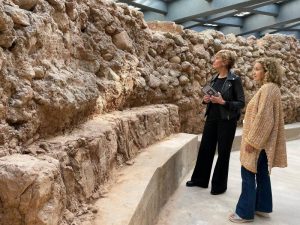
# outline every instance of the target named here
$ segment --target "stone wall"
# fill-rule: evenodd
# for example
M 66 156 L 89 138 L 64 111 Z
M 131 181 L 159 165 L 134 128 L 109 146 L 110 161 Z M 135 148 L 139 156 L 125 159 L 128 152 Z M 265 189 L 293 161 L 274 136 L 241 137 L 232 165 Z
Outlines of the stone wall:
M 61 132 L 84 120 L 95 112 L 101 113 L 121 109 L 125 103 L 127 97 L 133 92 L 134 78 L 138 76 L 136 68 L 139 61 L 138 57 L 145 58 L 151 35 L 141 13 L 117 6 L 116 4 L 103 1 L 83 0 L 85 1 L 43 0 L 39 1 L 33 0 L 22 1 L 14 0 L 5 0 L 0 2 L 0 89 L 1 93 L 0 112 L 1 121 L 0 144 L 6 149 L 16 149 L 18 145 L 35 141 L 36 139 Z
M 87 225 L 97 211 L 88 204 L 101 197 L 104 197 L 107 190 L 107 185 L 114 182 L 114 171 L 125 164 L 130 165 L 134 164 L 134 157 L 146 147 L 167 137 L 174 133 L 178 133 L 180 128 L 178 112 L 178 107 L 174 105 L 153 105 L 105 114 L 101 116 L 97 116 L 65 135 L 38 141 L 22 150 L 22 154 L 14 154 L 6 156 L 0 158 L 0 225 Z
M 112 171 L 126 162 L 130 164 L 135 155 L 143 148 L 176 132 L 200 133 L 202 129 L 205 108 L 201 103 L 202 96 L 201 87 L 210 80 L 214 72 L 212 68 L 212 57 L 219 49 L 231 49 L 237 53 L 238 59 L 234 69 L 243 81 L 247 102 L 257 89 L 251 78 L 252 65 L 257 58 L 264 56 L 273 56 L 279 58 L 286 71 L 282 88 L 285 119 L 287 123 L 300 121 L 300 42 L 293 37 L 280 35 L 266 35 L 263 39 L 237 37 L 214 31 L 197 32 L 185 30 L 173 23 L 158 22 L 147 25 L 143 19 L 142 13 L 131 9 L 126 5 L 102 0 L 4 0 L 0 4 L 0 205 L 0 225 L 32 225 L 83 224 L 81 218 L 93 211 L 86 203 L 102 196 L 101 186 L 112 178 Z M 19 188 L 14 189 L 16 182 L 20 184 Z
M 167 32 L 180 34 L 180 36 L 183 32 L 184 27 L 175 23 L 176 22 L 166 21 L 151 21 L 147 22 L 148 27 L 153 31 Z
M 41 159 L 32 156 L 16 154 L 10 156 L 0 157 L 0 164 L 0 225 L 19 225 L 24 224 L 28 225 L 47 224 L 58 224 L 62 217 L 66 203 L 66 192 L 60 172 L 58 160 L 48 157 Z
M 90 115 L 103 113 L 125 108 L 160 103 L 173 103 L 179 106 L 182 132 L 199 133 L 202 127 L 204 106 L 200 104 L 202 96 L 200 89 L 212 76 L 214 72 L 211 66 L 211 58 L 219 49 L 233 49 L 239 57 L 235 69 L 242 78 L 248 100 L 252 96 L 256 89 L 251 79 L 251 67 L 256 58 L 264 56 L 274 56 L 280 59 L 286 70 L 285 82 L 282 89 L 285 109 L 285 118 L 287 123 L 299 121 L 299 97 L 300 93 L 299 82 L 299 42 L 295 38 L 281 35 L 268 35 L 261 39 L 237 37 L 214 31 L 208 31 L 200 33 L 188 30 L 183 30 L 171 23 L 156 22 L 149 25 L 156 31 L 151 31 L 143 19 L 142 13 L 128 8 L 127 5 L 101 0 L 85 0 L 81 1 L 69 0 L 29 0 L 25 1 L 13 0 L 3 0 L 0 5 L 0 89 L 1 93 L 0 112 L 0 144 L 13 152 L 22 144 L 29 144 L 37 139 L 62 132 L 87 119 Z M 0 150 L 0 154 L 5 156 L 4 149 Z M 171 31 L 175 33 L 158 31 Z
M 137 104 L 143 105 L 149 102 L 157 103 L 162 102 L 174 103 L 180 107 L 181 130 L 185 132 L 197 133 L 201 132 L 203 123 L 205 106 L 201 104 L 202 98 L 201 87 L 212 78 L 215 72 L 212 67 L 212 58 L 215 53 L 221 49 L 227 49 L 235 51 L 238 57 L 235 67 L 232 69 L 241 77 L 243 84 L 247 103 L 257 90 L 257 87 L 252 79 L 252 67 L 256 59 L 263 57 L 274 57 L 278 58 L 285 69 L 285 74 L 283 78 L 282 95 L 286 124 L 300 120 L 300 80 L 299 55 L 300 49 L 299 41 L 292 36 L 276 35 L 267 35 L 261 39 L 257 39 L 253 36 L 246 38 L 223 34 L 214 30 L 210 30 L 199 33 L 189 30 L 184 30 L 182 34 L 165 32 L 159 32 L 156 26 L 156 30 L 152 36 L 152 42 L 148 52 L 147 58 L 143 68 L 139 69 L 141 73 L 140 82 L 136 88 L 135 95 L 128 100 L 132 105 Z M 169 24 L 166 24 L 167 28 L 163 27 L 163 23 L 160 23 L 160 29 L 163 31 L 169 28 Z

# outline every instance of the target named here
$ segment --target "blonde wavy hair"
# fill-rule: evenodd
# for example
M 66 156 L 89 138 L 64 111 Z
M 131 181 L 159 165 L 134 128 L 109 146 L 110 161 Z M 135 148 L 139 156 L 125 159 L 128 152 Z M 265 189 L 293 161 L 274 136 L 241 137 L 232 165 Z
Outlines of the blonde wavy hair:
M 227 69 L 229 70 L 234 66 L 236 58 L 237 57 L 235 52 L 228 50 L 222 50 L 218 51 L 215 55 L 217 56 L 217 55 L 221 57 L 223 61 L 227 61 L 228 65 L 227 63 Z
M 263 79 L 262 84 L 268 83 L 271 82 L 276 84 L 280 87 L 282 84 L 282 78 L 284 71 L 283 67 L 282 67 L 277 59 L 273 58 L 269 58 L 265 57 L 267 58 L 263 58 L 256 60 L 256 63 L 260 63 L 262 66 L 264 70 L 265 74 L 264 81 Z

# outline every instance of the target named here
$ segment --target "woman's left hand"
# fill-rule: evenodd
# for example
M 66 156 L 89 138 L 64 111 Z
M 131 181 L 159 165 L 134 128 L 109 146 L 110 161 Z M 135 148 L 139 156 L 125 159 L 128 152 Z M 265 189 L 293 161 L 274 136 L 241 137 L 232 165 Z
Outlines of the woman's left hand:
M 257 150 L 258 149 L 256 149 L 252 146 L 248 144 L 246 144 L 245 149 L 248 153 L 251 153 Z
M 212 103 L 215 103 L 223 105 L 225 104 L 225 102 L 220 93 L 221 92 L 218 92 L 218 96 L 211 96 L 210 100 L 211 100 Z

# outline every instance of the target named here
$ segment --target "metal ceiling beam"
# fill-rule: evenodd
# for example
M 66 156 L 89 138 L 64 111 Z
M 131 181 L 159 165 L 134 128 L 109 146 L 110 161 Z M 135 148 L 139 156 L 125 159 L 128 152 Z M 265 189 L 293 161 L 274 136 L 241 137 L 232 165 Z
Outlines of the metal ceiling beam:
M 295 1 L 290 1 L 284 4 L 280 7 L 280 9 L 279 13 L 277 17 L 272 16 L 260 15 L 252 15 L 244 19 L 243 26 L 244 27 L 240 28 L 224 27 L 220 28 L 220 31 L 226 33 L 234 33 L 238 35 L 243 35 L 255 32 L 258 32 L 263 30 L 285 25 L 294 22 L 300 21 L 300 0 L 293 0 Z
M 186 0 L 177 0 L 168 4 L 168 9 L 167 20 L 174 21 L 180 23 L 191 20 L 195 18 L 204 17 L 214 14 L 221 13 L 231 10 L 239 8 L 243 8 L 255 4 L 259 4 L 267 2 L 271 2 L 264 0 L 237 0 L 215 1 L 209 2 L 205 1 L 193 0 L 188 0 L 188 5 Z
M 290 27 L 287 27 L 275 28 L 279 31 L 300 31 L 300 25 L 296 26 Z
M 203 22 L 195 21 L 188 21 L 183 23 L 180 25 L 184 26 L 185 29 L 191 29 L 192 28 L 200 25 L 204 23 Z
M 226 17 L 228 18 L 224 18 L 219 20 L 214 20 L 216 21 L 212 22 L 218 25 L 227 26 L 239 27 L 242 27 L 243 21 L 243 19 L 238 17 Z
M 267 5 L 277 2 L 277 0 L 264 0 L 266 1 L 262 1 L 256 2 L 251 5 L 245 7 L 245 8 L 250 9 L 252 9 L 262 7 L 266 5 Z
M 279 31 L 300 31 L 300 21 L 296 21 L 296 22 L 286 24 L 279 26 L 278 26 L 271 28 L 275 30 L 269 32 L 269 33 L 273 33 Z
M 292 27 L 300 25 L 300 21 L 297 21 L 295 22 L 283 25 L 282 27 Z
M 241 27 L 242 25 L 242 19 L 238 17 L 229 17 L 218 20 L 214 20 L 213 22 L 208 21 L 203 18 L 199 18 L 192 21 L 185 22 L 180 25 L 182 25 L 187 29 L 192 28 L 196 26 L 202 25 L 206 23 L 210 23 L 218 25 L 225 26 Z
M 257 4 L 243 8 L 239 8 L 231 10 L 216 14 L 208 16 L 207 19 L 208 22 L 212 22 L 212 21 L 232 16 L 241 12 L 247 12 L 247 11 L 255 13 L 254 9 L 255 10 L 257 6 Z M 266 1 L 262 3 L 259 3 L 259 12 L 257 13 L 276 16 L 278 13 L 278 11 L 276 15 L 274 11 L 275 10 L 273 6 L 272 5 L 271 8 L 264 8 L 266 7 L 276 1 L 274 0 L 269 0 L 271 1 Z M 278 7 L 278 4 L 272 4 L 276 7 Z M 272 6 L 273 8 L 273 10 L 272 11 Z M 279 9 L 278 10 L 279 12 Z
M 242 21 L 241 18 L 235 17 L 229 17 L 228 18 L 229 14 L 226 14 L 226 17 L 220 17 L 220 19 L 216 19 L 216 17 L 212 18 L 210 16 L 205 18 L 197 18 L 192 20 L 194 21 L 189 21 L 181 23 L 182 27 L 183 25 L 185 29 L 188 29 L 196 26 L 200 24 L 209 23 L 223 25 L 241 26 Z
M 277 16 L 279 12 L 279 6 L 276 4 L 270 4 L 272 5 L 268 5 L 260 7 L 253 9 L 249 10 L 252 12 L 259 14 L 261 14 L 273 16 Z
M 297 27 L 293 27 L 281 28 L 277 30 L 279 31 L 300 31 L 300 26 L 295 26 Z
M 167 7 L 167 3 L 159 0 L 118 0 L 118 2 L 122 2 L 132 6 L 140 8 L 143 10 L 150 11 L 163 14 L 167 14 L 168 10 Z
M 205 18 L 197 18 L 192 21 L 203 23 L 207 22 Z
M 225 18 L 229 16 L 232 16 L 238 12 L 236 9 L 231 9 L 233 10 L 229 10 L 224 12 L 218 13 L 211 15 L 207 16 L 206 18 L 208 22 L 212 22 L 212 21 L 221 19 Z
M 244 19 L 243 25 L 243 29 L 242 27 L 241 30 L 239 34 L 245 34 L 254 32 L 269 28 L 271 28 L 277 24 L 276 18 L 272 16 L 262 15 L 252 15 Z
M 228 17 L 234 16 L 234 15 L 239 13 L 242 12 L 251 12 L 256 13 L 253 11 L 257 8 L 254 8 L 258 6 L 254 5 L 256 6 L 251 5 L 251 6 L 244 8 L 239 8 L 230 10 L 212 15 L 206 16 L 207 22 L 212 22 L 216 20 L 222 19 Z M 275 13 L 270 9 L 264 8 L 262 7 L 265 7 L 271 3 L 274 3 L 273 2 L 267 1 L 266 2 L 260 3 L 260 13 L 263 14 L 263 10 L 265 14 L 269 13 L 269 16 L 271 13 Z M 276 3 L 275 5 L 277 6 Z M 277 13 L 278 15 L 278 12 Z
M 299 37 L 300 15 L 296 16 L 300 13 L 300 0 L 285 0 L 281 3 L 277 3 L 279 0 L 206 0 L 208 1 L 200 0 L 129 0 L 116 0 L 139 8 L 143 11 L 145 20 L 150 21 L 156 20 L 163 21 L 173 21 L 182 25 L 187 28 L 199 31 L 207 29 L 217 29 L 224 33 L 234 33 L 238 35 L 245 35 L 263 33 L 266 29 L 268 33 L 284 32 L 296 32 Z M 242 17 L 233 16 L 240 12 L 250 12 L 253 14 Z M 217 27 L 202 26 L 206 23 L 216 24 L 219 26 Z
M 142 13 L 144 14 L 144 20 L 147 21 L 165 21 L 166 19 L 165 20 L 165 15 L 160 13 L 150 11 L 146 11 Z

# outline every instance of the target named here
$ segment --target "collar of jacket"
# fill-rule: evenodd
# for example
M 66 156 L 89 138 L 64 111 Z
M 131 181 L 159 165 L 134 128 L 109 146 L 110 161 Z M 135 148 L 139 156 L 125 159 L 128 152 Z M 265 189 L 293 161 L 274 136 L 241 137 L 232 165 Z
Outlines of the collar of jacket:
M 232 82 L 229 82 L 235 80 L 237 77 L 237 75 L 236 75 L 230 71 L 229 72 L 225 81 L 222 87 L 220 92 L 222 95 L 232 86 Z M 214 84 L 218 76 L 218 74 L 217 74 L 212 78 L 211 85 L 213 85 Z
M 227 76 L 226 81 L 229 80 L 235 80 L 237 76 L 232 72 L 230 70 Z M 216 80 L 219 74 L 217 74 L 213 76 L 212 81 L 213 82 Z

